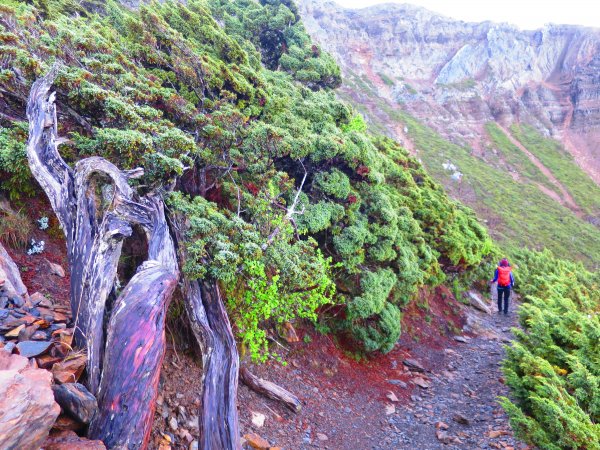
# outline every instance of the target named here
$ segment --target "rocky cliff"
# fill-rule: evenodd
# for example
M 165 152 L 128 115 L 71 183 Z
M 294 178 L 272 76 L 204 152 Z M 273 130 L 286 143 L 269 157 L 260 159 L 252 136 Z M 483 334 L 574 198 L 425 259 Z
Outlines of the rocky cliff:
M 496 122 L 506 127 L 514 123 L 529 123 L 545 135 L 559 140 L 586 172 L 600 185 L 600 147 L 597 143 L 600 137 L 600 30 L 573 26 L 549 25 L 537 30 L 523 31 L 511 25 L 490 22 L 468 23 L 451 19 L 411 5 L 387 4 L 356 10 L 344 9 L 332 2 L 321 0 L 300 0 L 300 8 L 307 29 L 342 65 L 348 86 L 355 92 L 362 83 L 392 104 L 416 116 L 447 138 L 456 143 L 467 143 L 477 152 L 487 143 L 483 127 L 487 122 Z M 391 126 L 387 131 L 397 138 L 407 140 L 400 129 Z

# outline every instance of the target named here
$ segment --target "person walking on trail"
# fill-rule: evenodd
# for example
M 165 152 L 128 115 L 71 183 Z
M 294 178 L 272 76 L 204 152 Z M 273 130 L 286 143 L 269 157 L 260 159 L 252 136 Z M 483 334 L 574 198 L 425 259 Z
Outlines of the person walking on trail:
M 506 316 L 508 313 L 508 307 L 511 290 L 514 285 L 514 279 L 511 266 L 506 258 L 503 258 L 500 262 L 494 273 L 494 277 L 491 283 L 497 282 L 498 304 L 498 311 L 499 315 L 503 311 Z

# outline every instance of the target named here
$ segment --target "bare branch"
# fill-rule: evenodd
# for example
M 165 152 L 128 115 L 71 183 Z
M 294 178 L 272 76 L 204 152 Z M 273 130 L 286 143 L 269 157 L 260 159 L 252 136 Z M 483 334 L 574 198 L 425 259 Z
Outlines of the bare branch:
M 297 214 L 303 214 L 305 210 L 304 208 L 300 211 L 296 211 L 296 209 L 299 199 L 301 193 L 308 174 L 308 173 L 302 161 L 300 161 L 304 170 L 304 175 L 299 188 L 295 196 L 292 204 L 287 210 L 283 223 L 292 220 L 293 216 Z M 278 236 L 281 231 L 281 225 L 278 225 L 272 232 L 267 239 L 267 240 L 261 247 L 262 251 L 265 251 L 274 240 Z

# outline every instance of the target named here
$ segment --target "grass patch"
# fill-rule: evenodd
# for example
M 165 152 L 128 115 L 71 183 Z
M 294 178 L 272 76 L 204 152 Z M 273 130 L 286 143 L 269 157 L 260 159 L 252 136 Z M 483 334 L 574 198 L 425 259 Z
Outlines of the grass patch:
M 573 212 L 554 201 L 532 184 L 513 180 L 504 169 L 493 167 L 472 153 L 471 149 L 451 143 L 404 111 L 392 109 L 387 103 L 380 101 L 379 106 L 390 118 L 405 125 L 409 129 L 409 134 L 419 151 L 419 155 L 427 169 L 453 196 L 460 197 L 460 189 L 467 189 L 475 195 L 462 199 L 478 212 L 479 216 L 487 218 L 490 231 L 508 253 L 525 246 L 537 250 L 549 249 L 555 253 L 581 261 L 590 267 L 600 267 L 600 230 L 589 223 L 575 216 Z M 452 162 L 464 176 L 461 185 L 451 178 L 452 173 L 443 168 L 443 163 Z
M 551 139 L 543 137 L 537 130 L 530 126 L 524 125 L 513 125 L 510 132 L 532 153 L 544 164 L 565 187 L 573 197 L 575 201 L 587 214 L 598 216 L 600 212 L 600 189 L 586 173 L 579 167 L 570 154 L 565 151 L 561 144 Z

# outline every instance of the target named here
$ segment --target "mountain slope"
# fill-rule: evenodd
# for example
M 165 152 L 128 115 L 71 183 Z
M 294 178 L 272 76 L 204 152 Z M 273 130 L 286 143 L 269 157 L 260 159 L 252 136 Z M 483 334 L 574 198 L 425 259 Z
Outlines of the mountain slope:
M 597 136 L 600 130 L 600 83 L 595 72 L 600 53 L 600 35 L 598 30 L 569 26 L 551 26 L 535 31 L 520 31 L 509 25 L 488 22 L 473 24 L 452 20 L 411 5 L 385 5 L 356 10 L 344 9 L 331 2 L 301 0 L 300 10 L 309 33 L 336 57 L 342 68 L 344 80 L 340 95 L 354 104 L 379 131 L 394 137 L 419 158 L 452 195 L 465 201 L 486 218 L 495 236 L 516 247 L 526 244 L 572 255 L 594 265 L 598 263 L 596 252 L 600 247 L 600 233 L 596 225 L 600 216 Z

